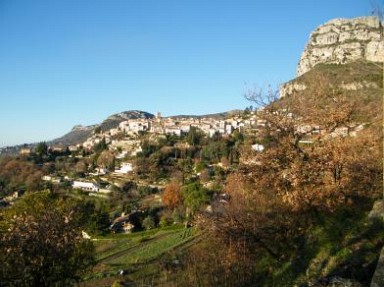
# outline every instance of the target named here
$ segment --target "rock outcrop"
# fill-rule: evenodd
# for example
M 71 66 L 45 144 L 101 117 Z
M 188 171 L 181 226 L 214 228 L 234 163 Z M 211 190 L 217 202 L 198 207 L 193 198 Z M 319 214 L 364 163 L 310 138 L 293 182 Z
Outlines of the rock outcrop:
M 370 17 L 362 17 L 351 19 L 334 19 L 319 27 L 311 33 L 309 41 L 302 55 L 298 65 L 297 74 L 299 76 L 307 72 L 319 63 L 324 63 L 343 64 L 362 59 L 374 62 L 384 62 L 384 56 L 383 26 L 377 17 L 372 16 Z

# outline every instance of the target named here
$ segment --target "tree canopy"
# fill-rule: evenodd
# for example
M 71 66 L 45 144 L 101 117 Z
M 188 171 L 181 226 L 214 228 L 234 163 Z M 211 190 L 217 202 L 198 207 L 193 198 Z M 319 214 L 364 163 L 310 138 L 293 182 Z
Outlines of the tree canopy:
M 94 248 L 92 242 L 82 237 L 82 231 L 74 214 L 64 200 L 56 197 L 48 192 L 42 192 L 26 195 L 10 209 L 2 209 L 0 215 L 0 254 L 1 252 L 0 263 L 2 267 L 0 273 L 0 286 L 70 286 L 77 282 L 86 269 L 94 265 Z

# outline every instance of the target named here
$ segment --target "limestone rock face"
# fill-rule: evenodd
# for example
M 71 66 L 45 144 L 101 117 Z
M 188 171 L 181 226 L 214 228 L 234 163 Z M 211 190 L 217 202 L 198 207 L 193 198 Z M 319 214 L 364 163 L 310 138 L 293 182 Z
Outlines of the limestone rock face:
M 375 17 L 362 17 L 351 19 L 338 19 L 332 20 L 319 27 L 311 33 L 309 41 L 302 55 L 298 66 L 297 73 L 298 77 L 311 69 L 317 64 L 322 63 L 345 64 L 359 59 L 363 59 L 375 62 L 384 62 L 384 51 L 383 30 L 382 23 Z

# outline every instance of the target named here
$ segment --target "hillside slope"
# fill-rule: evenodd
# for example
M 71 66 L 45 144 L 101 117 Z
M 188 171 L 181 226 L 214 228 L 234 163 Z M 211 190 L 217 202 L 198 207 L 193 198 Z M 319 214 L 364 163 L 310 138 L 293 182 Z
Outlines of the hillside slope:
M 96 125 L 88 126 L 83 126 L 79 125 L 74 127 L 73 128 L 69 133 L 68 133 L 63 136 L 52 141 L 52 144 L 73 145 L 76 145 L 81 143 L 87 139 L 92 133 Z

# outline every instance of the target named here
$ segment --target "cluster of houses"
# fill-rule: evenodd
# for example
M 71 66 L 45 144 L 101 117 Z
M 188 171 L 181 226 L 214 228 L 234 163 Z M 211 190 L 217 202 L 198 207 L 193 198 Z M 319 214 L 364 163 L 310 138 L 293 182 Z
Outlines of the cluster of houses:
M 172 134 L 180 136 L 180 135 L 188 133 L 192 127 L 196 127 L 202 131 L 207 135 L 211 137 L 217 133 L 224 135 L 228 135 L 232 134 L 235 130 L 242 131 L 248 128 L 256 127 L 258 125 L 263 124 L 263 122 L 257 119 L 256 114 L 252 114 L 246 120 L 242 115 L 233 116 L 227 119 L 203 118 L 194 118 L 190 117 L 182 118 L 169 118 L 158 120 L 153 121 L 149 126 L 149 132 L 153 133 L 164 134 Z M 121 125 L 124 125 L 124 121 Z
M 141 151 L 140 140 L 135 139 L 138 134 L 145 132 L 160 135 L 172 135 L 181 136 L 186 134 L 194 127 L 198 128 L 208 136 L 211 137 L 216 134 L 226 135 L 230 135 L 236 130 L 241 132 L 258 129 L 267 126 L 267 121 L 258 117 L 257 112 L 251 112 L 245 117 L 242 115 L 234 115 L 227 119 L 220 119 L 208 117 L 204 118 L 189 117 L 167 118 L 158 117 L 151 119 L 132 119 L 121 122 L 118 127 L 105 132 L 101 134 L 96 134 L 87 139 L 82 146 L 87 149 L 91 149 L 96 144 L 100 143 L 101 140 L 105 140 L 107 144 L 111 144 L 115 149 L 119 148 L 123 151 L 117 157 L 124 158 L 127 154 L 134 156 Z M 339 127 L 330 134 L 329 137 L 348 136 L 355 136 L 357 132 L 364 127 L 361 125 L 353 129 L 344 127 Z M 297 127 L 297 132 L 312 135 L 319 134 L 323 132 L 319 126 L 315 125 L 301 125 Z M 123 138 L 115 136 L 124 134 Z M 259 150 L 259 147 L 254 147 L 254 149 Z M 288 117 L 293 115 L 288 114 Z
M 253 130 L 266 126 L 266 121 L 257 117 L 257 112 L 249 113 L 246 117 L 239 115 L 235 115 L 229 119 L 201 118 L 190 117 L 180 118 L 165 118 L 157 117 L 153 119 L 133 119 L 121 122 L 117 128 L 91 136 L 82 146 L 85 148 L 91 148 L 96 144 L 103 140 L 113 148 L 121 152 L 115 156 L 118 159 L 124 159 L 128 154 L 134 156 L 141 151 L 141 141 L 134 136 L 144 132 L 162 135 L 170 134 L 180 136 L 189 132 L 192 126 L 202 130 L 208 137 L 218 133 L 224 135 L 230 135 L 236 130 L 240 131 Z M 103 188 L 98 184 L 89 180 L 75 180 L 48 176 L 43 176 L 43 180 L 54 184 L 58 184 L 63 181 L 69 182 L 74 189 L 80 189 L 92 193 L 105 194 L 111 191 L 107 188 Z M 340 127 L 336 129 L 329 135 L 330 137 L 347 136 L 356 136 L 357 132 L 364 128 L 363 124 L 352 128 Z M 297 132 L 315 135 L 323 132 L 319 126 L 309 125 L 302 125 L 297 127 Z M 132 172 L 133 168 L 132 164 L 127 162 L 123 162 L 120 167 L 111 173 L 118 177 Z M 111 172 L 101 168 L 89 175 L 104 175 Z M 265 147 L 259 144 L 253 144 L 252 149 L 258 152 L 262 152 Z M 75 146 L 65 147 L 69 151 L 77 151 L 77 147 Z M 30 153 L 30 148 L 21 149 L 21 153 Z M 310 144 L 312 139 L 308 138 L 303 143 Z M 51 147 L 58 151 L 59 147 Z M 116 137 L 114 136 L 123 134 L 124 136 Z M 60 147 L 61 152 L 64 147 Z
M 46 175 L 42 177 L 43 181 L 52 183 L 53 184 L 59 184 L 65 182 L 70 183 L 73 189 L 78 189 L 87 192 L 95 194 L 104 194 L 104 195 L 108 194 L 112 191 L 110 186 L 103 186 L 96 182 L 89 179 L 80 179 L 76 180 L 68 177 L 62 177 L 50 175 Z M 115 170 L 112 174 L 117 175 L 122 175 L 127 174 L 133 171 L 133 166 L 131 163 L 123 162 L 120 167 L 120 168 Z M 97 168 L 95 173 L 90 173 L 90 175 L 104 175 L 110 172 L 105 169 Z
M 134 156 L 141 152 L 141 141 L 136 137 L 141 133 L 145 132 L 158 135 L 172 135 L 181 136 L 186 134 L 190 131 L 192 127 L 196 127 L 210 137 L 216 134 L 229 135 L 236 131 L 256 130 L 266 126 L 267 122 L 259 117 L 256 111 L 252 111 L 246 116 L 239 114 L 226 119 L 219 119 L 211 117 L 200 118 L 194 117 L 162 118 L 161 116 L 151 119 L 131 119 L 121 122 L 117 128 L 113 128 L 107 131 L 90 136 L 86 141 L 81 144 L 68 146 L 60 145 L 49 147 L 52 152 L 63 152 L 65 151 L 74 152 L 78 151 L 80 146 L 87 150 L 91 150 L 94 146 L 104 140 L 106 144 L 110 144 L 113 149 L 122 151 L 116 155 L 116 159 L 124 159 L 127 155 Z M 328 137 L 349 136 L 356 136 L 357 132 L 364 128 L 363 124 L 353 128 L 341 127 L 336 128 Z M 302 125 L 297 127 L 297 132 L 312 135 L 319 134 L 323 132 L 319 126 L 313 125 Z M 20 155 L 28 155 L 32 151 L 30 147 L 25 147 L 20 150 Z M 124 173 L 132 167 L 123 167 L 116 173 Z M 260 147 L 252 147 L 256 150 L 260 150 Z M 288 114 L 288 117 L 293 117 L 293 114 Z
M 87 139 L 83 144 L 83 148 L 91 148 L 105 138 L 106 143 L 111 143 L 115 145 L 121 144 L 120 141 L 113 140 L 117 135 L 122 134 L 133 137 L 143 132 L 146 132 L 159 135 L 173 135 L 180 136 L 188 133 L 193 126 L 203 131 L 207 135 L 211 137 L 218 133 L 224 135 L 230 135 L 236 130 L 240 131 L 265 124 L 265 122 L 256 118 L 256 114 L 252 114 L 246 119 L 239 115 L 225 120 L 221 119 L 209 118 L 211 117 L 203 118 L 188 117 L 182 118 L 163 118 L 159 117 L 152 119 L 133 119 L 121 122 L 118 127 L 110 130 L 101 134 L 95 135 Z M 127 145 L 134 146 L 136 143 L 136 153 L 140 151 L 140 148 L 134 140 L 128 140 Z M 126 140 L 123 140 L 123 145 Z

